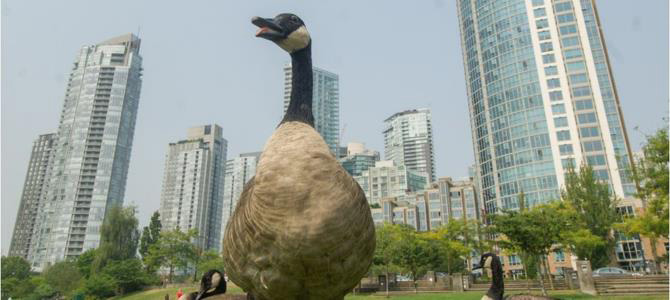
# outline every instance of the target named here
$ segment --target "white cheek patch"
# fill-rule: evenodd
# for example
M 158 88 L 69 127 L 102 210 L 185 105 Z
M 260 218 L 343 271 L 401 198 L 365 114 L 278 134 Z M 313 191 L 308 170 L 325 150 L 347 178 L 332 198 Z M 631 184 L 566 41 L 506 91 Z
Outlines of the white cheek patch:
M 211 280 L 211 287 L 214 288 L 218 287 L 220 283 L 221 279 L 221 275 L 218 273 L 214 273 Z
M 290 53 L 305 48 L 309 44 L 310 40 L 310 36 L 305 26 L 301 26 L 301 27 L 289 34 L 287 38 L 277 43 L 281 48 Z

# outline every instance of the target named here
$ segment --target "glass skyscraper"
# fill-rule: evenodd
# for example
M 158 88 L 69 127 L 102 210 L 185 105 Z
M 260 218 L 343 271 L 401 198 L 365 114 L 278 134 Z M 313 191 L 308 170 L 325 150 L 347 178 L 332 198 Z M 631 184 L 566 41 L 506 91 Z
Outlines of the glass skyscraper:
M 323 138 L 333 154 L 338 156 L 339 146 L 339 75 L 319 68 L 313 67 L 313 102 L 312 107 L 314 119 L 314 125 L 315 129 Z M 288 108 L 292 86 L 292 69 L 291 64 L 287 64 L 284 68 L 285 80 L 284 101 L 283 112 L 285 113 Z
M 590 0 L 458 0 L 457 3 L 477 175 L 485 210 L 492 213 L 502 208 L 518 208 L 518 194 L 523 192 L 529 205 L 558 199 L 566 168 L 584 163 L 591 165 L 598 178 L 609 183 L 613 192 L 621 198 L 635 193 L 635 186 L 629 176 L 631 154 L 618 98 L 594 1 Z
M 435 179 L 435 173 L 431 114 L 429 109 L 422 108 L 395 113 L 384 121 L 384 128 L 383 132 L 384 136 L 385 159 L 394 161 L 396 165 L 405 165 L 408 169 L 427 174 L 429 181 L 434 183 Z
M 68 83 L 54 147 L 53 166 L 49 178 L 49 185 L 46 197 L 41 205 L 37 219 L 38 225 L 28 258 L 36 271 L 63 259 L 76 257 L 87 250 L 98 247 L 100 240 L 100 230 L 105 214 L 106 208 L 123 203 L 142 80 L 142 59 L 139 53 L 141 40 L 133 34 L 126 34 L 95 45 L 82 47 L 73 64 Z

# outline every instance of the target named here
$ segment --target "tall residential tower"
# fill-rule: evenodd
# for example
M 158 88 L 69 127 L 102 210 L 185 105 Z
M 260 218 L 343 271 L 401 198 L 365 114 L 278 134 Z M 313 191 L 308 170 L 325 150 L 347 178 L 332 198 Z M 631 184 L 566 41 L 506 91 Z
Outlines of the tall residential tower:
M 314 119 L 314 128 L 323 138 L 333 154 L 337 156 L 339 149 L 339 96 L 339 76 L 331 72 L 319 68 L 313 67 L 313 102 L 312 107 Z M 283 113 L 285 113 L 288 108 L 292 86 L 292 66 L 289 64 L 284 67 L 285 80 L 284 101 Z
M 222 136 L 222 129 L 217 124 L 189 128 L 187 139 L 169 144 L 165 165 L 160 205 L 160 216 L 164 231 L 178 229 L 182 231 L 193 229 L 198 229 L 198 239 L 195 243 L 203 249 L 219 249 L 222 222 L 224 171 L 227 148 L 227 142 Z
M 53 168 L 49 180 L 49 186 L 46 197 L 37 217 L 39 224 L 28 259 L 37 270 L 57 261 L 78 256 L 86 250 L 96 248 L 100 241 L 100 230 L 107 208 L 113 205 L 122 205 L 123 201 L 142 81 L 142 59 L 139 53 L 141 40 L 133 34 L 126 34 L 95 45 L 82 47 L 73 64 L 66 91 L 54 148 Z
M 619 102 L 594 0 L 517 0 L 491 1 L 457 0 L 474 151 L 483 204 L 487 212 L 494 212 L 502 208 L 518 208 L 518 194 L 523 192 L 529 205 L 558 199 L 560 187 L 564 184 L 564 174 L 570 166 L 578 167 L 583 163 L 591 165 L 597 178 L 609 183 L 616 195 L 623 198 L 636 192 L 634 184 L 628 175 L 631 169 L 631 154 Z
M 385 159 L 394 161 L 395 165 L 405 165 L 407 169 L 427 174 L 429 181 L 434 183 L 435 179 L 435 168 L 431 119 L 431 113 L 427 108 L 410 110 L 397 113 L 391 116 L 384 121 L 385 125 L 384 131 Z

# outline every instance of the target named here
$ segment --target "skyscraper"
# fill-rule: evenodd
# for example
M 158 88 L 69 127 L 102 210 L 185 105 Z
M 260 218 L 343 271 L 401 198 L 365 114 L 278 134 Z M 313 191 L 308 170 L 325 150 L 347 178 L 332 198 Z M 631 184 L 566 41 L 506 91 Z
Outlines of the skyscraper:
M 569 166 L 579 167 L 583 162 L 591 165 L 598 178 L 609 183 L 614 193 L 621 198 L 635 193 L 634 184 L 628 175 L 631 169 L 630 150 L 620 106 L 594 1 L 590 0 L 531 0 L 483 1 L 457 0 L 474 151 L 484 206 L 487 212 L 494 212 L 502 208 L 518 208 L 518 196 L 522 191 L 530 205 L 559 198 L 559 191 L 564 182 L 564 173 Z
M 411 170 L 403 165 L 397 165 L 392 161 L 386 160 L 375 162 L 375 166 L 363 171 L 361 176 L 354 176 L 354 178 L 359 184 L 365 193 L 367 201 L 371 204 L 379 204 L 383 198 L 404 196 L 408 193 L 424 190 L 429 182 L 424 173 Z
M 31 247 L 31 241 L 37 227 L 37 215 L 40 209 L 40 205 L 44 201 L 48 187 L 49 181 L 49 174 L 53 161 L 53 156 L 54 142 L 56 138 L 56 134 L 53 133 L 41 135 L 34 141 L 23 190 L 9 251 L 9 256 L 20 256 L 27 260 Z
M 361 176 L 363 171 L 365 171 L 371 167 L 374 167 L 376 162 L 380 160 L 380 155 L 378 151 L 366 149 L 364 144 L 360 143 L 349 143 L 345 151 L 340 150 L 344 156 L 338 160 L 345 170 L 352 176 Z
M 431 119 L 431 114 L 429 110 L 424 108 L 404 111 L 395 114 L 386 119 L 384 131 L 385 159 L 394 161 L 396 165 L 404 165 L 410 170 L 426 173 L 431 183 L 435 180 L 433 142 Z
M 339 138 L 339 76 L 331 72 L 319 68 L 313 67 L 313 102 L 312 107 L 314 119 L 314 126 L 316 130 L 324 139 L 333 154 L 338 154 Z M 285 80 L 284 103 L 283 111 L 285 113 L 288 108 L 292 86 L 292 69 L 290 63 L 284 67 Z
M 198 237 L 196 244 L 203 249 L 219 249 L 221 231 L 223 203 L 224 170 L 227 148 L 227 142 L 222 136 L 222 129 L 217 124 L 189 128 L 187 139 L 169 144 L 168 151 L 166 158 L 160 206 L 160 214 L 163 230 L 173 230 L 178 229 L 182 231 L 193 229 L 198 229 Z
M 142 59 L 139 53 L 141 39 L 131 34 L 127 34 L 90 46 L 83 46 L 73 64 L 66 91 L 54 148 L 54 159 L 46 198 L 38 216 L 40 226 L 33 241 L 34 245 L 28 258 L 37 270 L 57 261 L 78 256 L 83 251 L 97 247 L 100 241 L 100 230 L 107 206 L 123 204 L 126 182 L 142 81 Z
M 228 220 L 234 211 L 234 210 L 245 185 L 256 173 L 256 167 L 260 158 L 261 152 L 252 152 L 250 153 L 242 153 L 237 157 L 226 161 L 224 186 L 223 203 L 221 240 L 223 238 L 223 234 Z

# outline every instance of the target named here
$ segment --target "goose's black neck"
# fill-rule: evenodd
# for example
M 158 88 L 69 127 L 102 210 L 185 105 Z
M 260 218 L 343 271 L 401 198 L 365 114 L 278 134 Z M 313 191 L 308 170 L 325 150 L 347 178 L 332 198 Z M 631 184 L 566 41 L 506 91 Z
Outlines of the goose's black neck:
M 503 300 L 504 290 L 503 272 L 502 265 L 499 259 L 496 255 L 492 255 L 491 267 L 492 275 L 492 284 L 486 295 L 495 300 Z
M 283 119 L 280 124 L 285 122 L 296 121 L 305 123 L 313 127 L 314 125 L 314 119 L 312 111 L 313 76 L 311 57 L 311 41 L 308 46 L 291 54 L 292 62 L 292 85 L 289 105 Z

